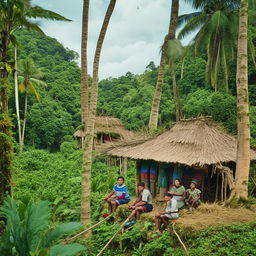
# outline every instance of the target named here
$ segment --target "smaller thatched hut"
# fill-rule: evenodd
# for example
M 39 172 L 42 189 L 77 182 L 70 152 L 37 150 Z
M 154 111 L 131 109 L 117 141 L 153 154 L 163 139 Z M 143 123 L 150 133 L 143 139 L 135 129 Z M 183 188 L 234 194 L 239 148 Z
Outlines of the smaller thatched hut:
M 120 119 L 112 117 L 102 116 L 98 117 L 96 117 L 95 124 L 95 129 L 94 129 L 96 136 L 95 144 L 101 144 L 110 141 L 118 141 L 129 140 L 133 138 L 133 132 L 130 131 L 125 129 Z M 75 138 L 76 137 L 83 138 L 85 135 L 84 131 L 81 128 L 74 133 Z
M 233 186 L 233 178 L 235 169 L 237 142 L 236 138 L 228 134 L 209 117 L 198 117 L 200 118 L 185 119 L 178 122 L 170 129 L 158 135 L 145 139 L 132 141 L 109 146 L 104 153 L 108 155 L 133 159 L 137 161 L 138 172 L 139 178 L 144 180 L 154 194 L 156 181 L 162 189 L 162 193 L 172 186 L 175 178 L 181 179 L 184 185 L 187 187 L 192 179 L 197 179 L 201 190 L 205 191 L 205 199 L 210 200 L 210 196 L 214 200 L 218 199 L 225 200 Z M 256 153 L 251 150 L 251 159 L 256 160 Z

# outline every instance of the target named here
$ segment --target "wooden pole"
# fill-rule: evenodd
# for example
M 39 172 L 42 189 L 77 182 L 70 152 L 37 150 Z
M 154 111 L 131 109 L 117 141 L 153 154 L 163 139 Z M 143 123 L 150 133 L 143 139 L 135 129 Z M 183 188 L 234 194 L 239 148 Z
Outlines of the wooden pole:
M 97 256 L 101 256 L 110 243 L 111 243 L 118 233 L 122 230 L 124 225 L 129 221 L 128 217 L 122 224 L 121 226 L 111 238 L 103 248 L 97 255 Z
M 75 239 L 76 238 L 82 235 L 83 234 L 84 234 L 90 230 L 94 228 L 100 224 L 104 222 L 109 219 L 112 215 L 110 215 L 101 221 L 97 223 L 86 229 L 74 236 L 70 238 L 66 239 L 66 242 L 68 242 Z
M 174 225 L 175 227 L 175 222 L 173 222 L 172 226 L 174 234 L 176 235 L 179 241 L 183 247 L 185 251 L 186 255 L 190 255 L 189 254 L 185 245 L 182 241 L 180 237 L 176 231 L 175 230 Z

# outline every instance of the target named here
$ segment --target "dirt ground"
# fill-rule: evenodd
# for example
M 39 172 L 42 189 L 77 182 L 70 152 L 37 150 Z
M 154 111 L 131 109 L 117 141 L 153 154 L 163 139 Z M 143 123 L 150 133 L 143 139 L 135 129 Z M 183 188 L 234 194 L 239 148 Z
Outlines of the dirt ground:
M 252 221 L 256 221 L 256 205 L 250 206 L 250 209 L 242 208 L 230 208 L 214 203 L 212 204 L 202 203 L 199 207 L 191 212 L 186 209 L 180 210 L 180 217 L 176 223 L 181 226 L 185 228 L 189 228 L 194 230 L 198 230 L 203 229 L 209 226 L 213 226 L 233 224 L 242 223 L 247 223 Z M 149 220 L 153 221 L 154 219 L 155 213 L 159 211 L 164 209 L 164 203 L 159 202 L 154 204 L 154 210 L 149 213 L 145 213 L 141 215 L 141 220 Z M 123 209 L 120 211 L 125 212 L 127 211 L 122 207 L 126 206 L 121 206 Z

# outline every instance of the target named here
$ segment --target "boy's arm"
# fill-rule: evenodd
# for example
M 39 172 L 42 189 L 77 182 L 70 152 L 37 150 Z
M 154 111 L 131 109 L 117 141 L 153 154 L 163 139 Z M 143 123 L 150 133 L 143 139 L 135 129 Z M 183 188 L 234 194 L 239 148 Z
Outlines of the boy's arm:
M 140 201 L 133 206 L 136 207 L 142 206 L 146 204 L 147 204 L 147 202 L 140 200 L 142 201 Z
M 105 200 L 109 199 L 115 192 L 113 189 L 104 199 Z
M 129 208 L 135 208 L 135 204 L 136 205 L 140 202 L 142 198 L 141 195 L 140 195 L 131 207 L 130 205 Z
M 200 192 L 195 199 L 192 200 L 197 201 L 200 199 Z

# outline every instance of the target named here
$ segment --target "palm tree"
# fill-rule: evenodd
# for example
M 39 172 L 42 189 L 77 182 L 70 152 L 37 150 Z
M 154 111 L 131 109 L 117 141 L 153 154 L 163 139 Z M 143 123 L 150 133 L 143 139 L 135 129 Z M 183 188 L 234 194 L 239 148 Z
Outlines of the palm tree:
M 39 6 L 32 6 L 30 0 L 11 0 L 13 1 L 0 0 L 0 145 L 1 143 L 0 152 L 1 157 L 0 160 L 0 203 L 2 202 L 5 192 L 11 192 L 11 167 L 13 151 L 12 141 L 11 136 L 12 136 L 11 129 L 12 125 L 8 113 L 8 103 L 10 87 L 8 77 L 12 70 L 12 63 L 7 53 L 11 43 L 16 46 L 15 31 L 21 28 L 25 28 L 42 32 L 38 24 L 31 19 L 40 18 L 54 20 L 60 20 L 67 21 L 69 20 L 54 12 L 44 9 Z
M 218 83 L 222 78 L 227 92 L 228 90 L 228 60 L 233 59 L 237 36 L 238 18 L 238 12 L 240 1 L 236 0 L 229 1 L 225 0 L 187 0 L 196 9 L 202 10 L 192 13 L 179 16 L 179 25 L 185 23 L 185 25 L 177 37 L 181 39 L 193 32 L 199 30 L 196 34 L 192 42 L 193 42 L 196 54 L 203 50 L 207 50 L 208 62 L 207 61 L 206 78 L 216 91 L 219 89 Z
M 172 77 L 172 84 L 174 97 L 175 101 L 176 117 L 176 121 L 179 121 L 182 117 L 183 116 L 182 111 L 180 96 L 176 80 L 175 69 L 175 60 L 178 59 L 183 59 L 185 55 L 185 48 L 184 48 L 179 40 L 174 39 L 169 41 L 166 53 L 169 64 Z M 178 19 L 178 14 L 177 17 Z
M 81 97 L 82 105 L 81 103 L 82 115 L 82 124 L 85 125 L 87 119 L 88 119 L 89 112 L 88 105 L 89 107 L 88 96 L 88 77 L 87 56 L 87 50 L 88 30 L 89 9 L 89 0 L 84 0 L 83 8 L 82 33 L 81 55 Z
M 40 96 L 37 91 L 36 87 L 41 86 L 45 86 L 46 88 L 47 84 L 44 81 L 40 80 L 41 75 L 39 71 L 36 67 L 34 63 L 31 59 L 27 59 L 22 61 L 21 60 L 19 74 L 21 75 L 17 78 L 20 80 L 19 86 L 19 90 L 23 93 L 25 93 L 24 115 L 23 122 L 21 138 L 21 143 L 20 148 L 21 152 L 23 151 L 25 135 L 26 121 L 27 112 L 28 106 L 28 96 L 29 92 L 36 97 L 37 101 L 40 101 Z
M 247 199 L 248 195 L 248 181 L 250 162 L 250 127 L 249 112 L 248 89 L 248 54 L 247 50 L 248 40 L 248 0 L 241 0 L 239 20 L 238 50 L 237 57 L 237 114 L 238 136 L 236 170 L 235 184 L 234 197 L 237 199 Z
M 166 57 L 167 43 L 170 40 L 175 39 L 176 25 L 177 25 L 176 14 L 178 15 L 179 4 L 179 0 L 172 0 L 171 15 L 169 25 L 168 34 L 165 38 L 164 43 L 161 50 L 161 54 L 159 70 L 157 79 L 157 83 L 155 89 L 154 95 L 152 103 L 150 118 L 149 123 L 149 129 L 152 130 L 157 128 L 158 120 L 159 109 L 162 92 L 162 89 L 164 81 L 164 73 L 166 61 Z
M 91 177 L 92 155 L 93 147 L 94 129 L 96 110 L 97 103 L 98 97 L 98 83 L 99 77 L 98 79 L 99 64 L 101 51 L 108 26 L 111 17 L 117 0 L 111 0 L 108 7 L 103 23 L 99 36 L 96 48 L 93 65 L 93 78 L 91 95 L 90 100 L 89 116 L 86 128 L 85 145 L 83 157 L 82 176 L 82 183 L 81 206 L 81 223 L 85 225 L 91 223 L 91 212 L 90 208 L 91 198 Z

